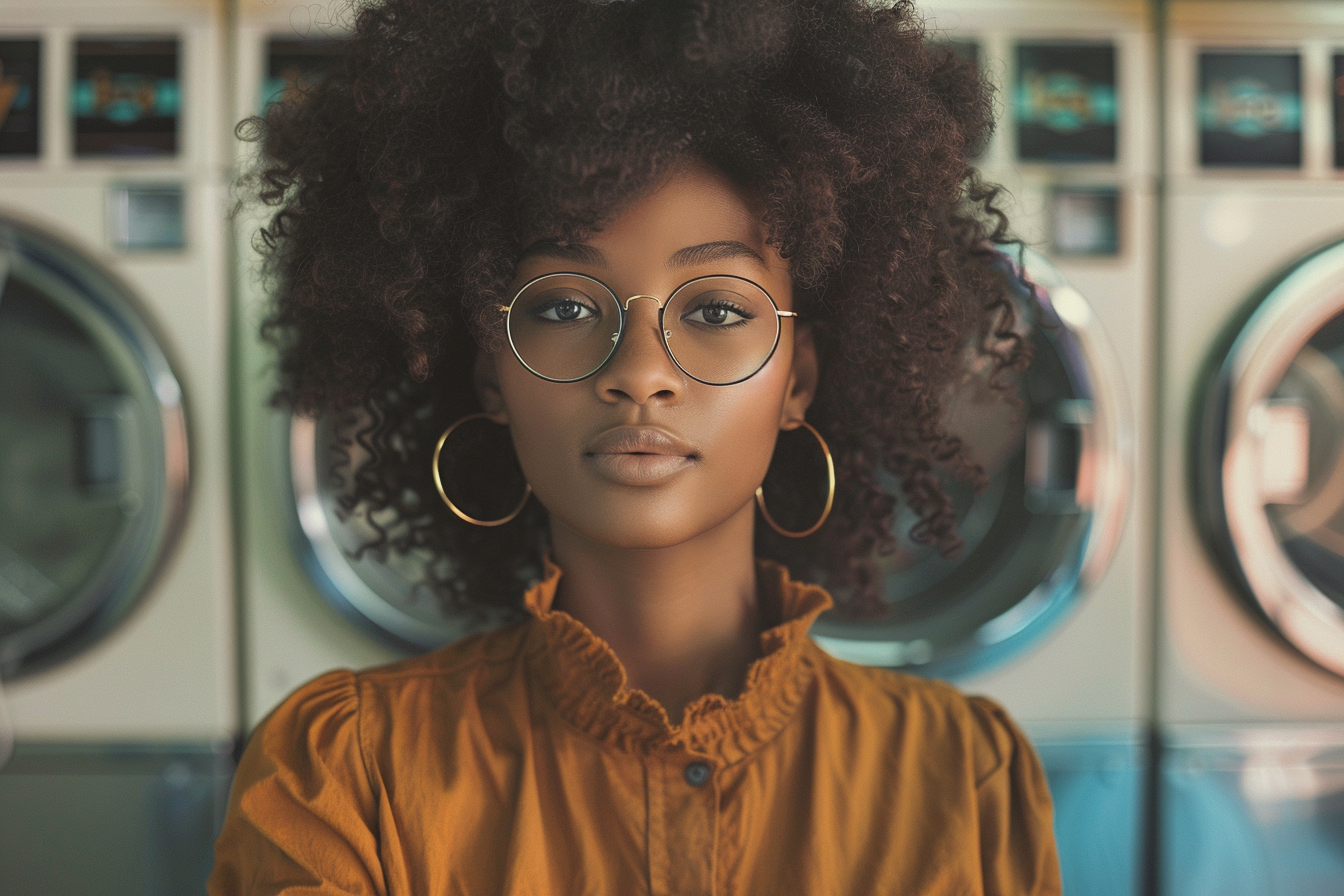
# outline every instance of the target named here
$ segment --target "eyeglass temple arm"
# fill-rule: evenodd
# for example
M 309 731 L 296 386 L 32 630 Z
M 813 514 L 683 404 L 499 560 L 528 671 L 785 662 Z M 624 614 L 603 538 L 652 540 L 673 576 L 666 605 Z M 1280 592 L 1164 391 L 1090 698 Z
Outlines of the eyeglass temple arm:
M 789 311 L 785 311 L 776 309 L 776 314 L 780 317 L 797 317 L 800 315 L 798 313 Z

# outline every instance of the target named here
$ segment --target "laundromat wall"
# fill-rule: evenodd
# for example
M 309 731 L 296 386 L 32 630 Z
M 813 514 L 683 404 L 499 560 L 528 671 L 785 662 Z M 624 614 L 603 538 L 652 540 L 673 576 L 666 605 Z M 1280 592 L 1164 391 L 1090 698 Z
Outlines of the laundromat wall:
M 812 634 L 839 658 L 943 678 L 1001 701 L 1031 736 L 1050 779 L 1066 894 L 1110 896 L 1307 896 L 1344 892 L 1344 4 L 1336 0 L 935 0 L 921 5 L 928 27 L 996 86 L 1000 124 L 977 164 L 1006 189 L 1005 206 L 1026 247 L 999 261 L 1036 352 L 1016 409 L 990 401 L 976 382 L 947 396 L 947 425 L 969 443 L 990 478 L 981 494 L 948 481 L 967 549 L 950 561 L 903 537 L 913 520 L 897 518 L 898 552 L 880 559 L 886 607 L 862 623 L 823 617 Z M 254 148 L 235 139 L 234 124 L 332 66 L 353 16 L 346 0 L 0 0 L 0 893 L 199 894 L 240 744 L 257 721 L 298 684 L 331 667 L 364 667 L 447 643 L 499 620 L 445 610 L 420 586 L 425 556 L 355 552 L 376 524 L 361 507 L 341 507 L 332 475 L 357 458 L 335 444 L 360 419 L 297 419 L 269 405 L 274 360 L 256 336 L 267 298 L 251 239 L 262 219 L 254 208 L 230 216 L 232 181 Z

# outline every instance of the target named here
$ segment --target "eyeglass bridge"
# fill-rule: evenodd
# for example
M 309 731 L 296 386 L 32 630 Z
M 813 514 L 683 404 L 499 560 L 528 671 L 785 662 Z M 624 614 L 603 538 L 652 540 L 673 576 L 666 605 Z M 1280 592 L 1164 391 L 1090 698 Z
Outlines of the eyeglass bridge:
M 628 313 L 630 303 L 636 299 L 649 299 L 655 301 L 655 302 L 660 310 L 664 307 L 664 301 L 650 295 L 632 295 L 626 299 L 623 306 L 624 310 Z

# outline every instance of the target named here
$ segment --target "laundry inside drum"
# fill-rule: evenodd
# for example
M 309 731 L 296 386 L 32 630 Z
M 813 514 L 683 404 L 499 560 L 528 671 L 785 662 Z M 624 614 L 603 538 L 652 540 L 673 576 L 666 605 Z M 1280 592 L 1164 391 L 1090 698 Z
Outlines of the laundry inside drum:
M 999 642 L 1009 642 L 1075 584 L 1089 529 L 1092 449 L 1089 432 L 1091 403 L 1070 364 L 1070 353 L 1055 344 L 1060 335 L 1059 327 L 1033 334 L 1034 361 L 1026 372 L 1007 381 L 983 363 L 946 397 L 944 426 L 962 439 L 971 459 L 983 469 L 988 481 L 982 490 L 947 470 L 939 479 L 953 506 L 962 548 L 953 556 L 944 556 L 935 545 L 917 539 L 919 517 L 901 500 L 892 526 L 896 550 L 873 556 L 882 584 L 881 602 L 825 615 L 815 629 L 823 646 L 846 659 L 886 666 L 926 667 L 937 674 L 955 674 L 982 663 L 971 656 L 988 644 L 997 660 L 1002 658 Z M 890 493 L 900 494 L 900 482 L 882 470 L 878 475 Z
M 49 648 L 95 613 L 107 613 L 106 604 L 129 594 L 149 563 L 144 548 L 160 523 L 156 497 L 163 474 L 163 430 L 151 384 L 115 325 L 69 283 L 15 255 L 0 298 L 0 465 L 0 673 L 12 672 L 25 656 Z
M 1300 572 L 1324 595 L 1344 609 L 1344 313 L 1324 325 L 1297 354 L 1270 399 L 1255 409 L 1260 437 L 1259 487 L 1271 527 L 1282 548 Z

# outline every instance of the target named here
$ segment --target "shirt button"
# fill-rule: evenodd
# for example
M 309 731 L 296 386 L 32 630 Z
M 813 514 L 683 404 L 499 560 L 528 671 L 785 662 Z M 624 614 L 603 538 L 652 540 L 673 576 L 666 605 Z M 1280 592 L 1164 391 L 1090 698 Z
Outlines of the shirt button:
M 694 787 L 700 787 L 707 783 L 711 776 L 711 769 L 707 762 L 699 761 L 693 761 L 687 765 L 684 772 L 684 776 L 687 783 Z

